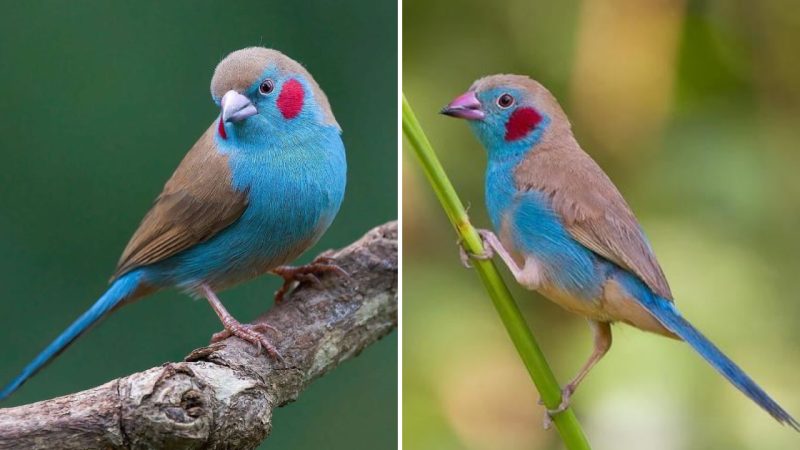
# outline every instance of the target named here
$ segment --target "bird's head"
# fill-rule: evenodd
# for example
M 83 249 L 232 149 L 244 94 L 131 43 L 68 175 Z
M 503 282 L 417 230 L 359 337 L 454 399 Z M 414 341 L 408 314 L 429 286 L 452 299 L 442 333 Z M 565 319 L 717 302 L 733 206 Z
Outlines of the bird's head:
M 217 134 L 220 139 L 248 142 L 257 142 L 298 133 L 311 132 L 318 127 L 339 127 L 333 114 L 326 96 L 308 71 L 296 61 L 276 50 L 259 47 L 251 47 L 232 52 L 217 65 L 211 83 L 212 98 L 221 108 L 217 126 Z
M 440 112 L 445 115 L 468 120 L 472 128 L 481 142 L 491 154 L 500 155 L 525 151 L 537 144 L 548 134 L 565 129 L 569 132 L 569 122 L 558 103 L 549 91 L 536 81 L 526 76 L 501 74 L 488 76 L 477 80 L 468 91 L 455 99 Z

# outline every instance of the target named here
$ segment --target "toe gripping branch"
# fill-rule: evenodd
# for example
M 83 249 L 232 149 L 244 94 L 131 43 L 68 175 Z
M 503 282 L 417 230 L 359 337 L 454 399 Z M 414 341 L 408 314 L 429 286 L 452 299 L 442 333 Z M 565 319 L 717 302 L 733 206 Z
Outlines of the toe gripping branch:
M 461 237 L 457 240 L 457 244 L 459 247 L 459 256 L 462 264 L 465 268 L 472 269 L 471 259 L 480 260 L 484 261 L 489 260 L 494 256 L 494 249 L 488 244 L 484 234 L 487 230 L 477 229 L 477 231 L 481 239 L 483 249 L 483 253 L 473 253 L 464 248 L 464 241 Z
M 335 263 L 335 259 L 330 256 L 323 254 L 314 259 L 311 263 L 300 266 L 280 266 L 272 270 L 273 273 L 283 278 L 284 282 L 274 296 L 275 304 L 279 304 L 284 300 L 286 296 L 293 288 L 301 283 L 310 283 L 320 288 L 322 284 L 319 277 L 329 273 L 336 273 L 348 279 L 352 278 L 347 272 Z

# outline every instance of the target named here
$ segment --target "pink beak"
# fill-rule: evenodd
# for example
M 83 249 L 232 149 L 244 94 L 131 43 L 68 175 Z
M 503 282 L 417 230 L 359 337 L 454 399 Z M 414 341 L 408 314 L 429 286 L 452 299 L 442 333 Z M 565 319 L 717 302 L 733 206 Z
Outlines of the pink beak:
M 447 115 L 453 117 L 471 120 L 481 120 L 485 118 L 485 114 L 481 108 L 480 102 L 473 91 L 469 91 L 454 99 L 451 103 L 441 110 L 441 114 Z

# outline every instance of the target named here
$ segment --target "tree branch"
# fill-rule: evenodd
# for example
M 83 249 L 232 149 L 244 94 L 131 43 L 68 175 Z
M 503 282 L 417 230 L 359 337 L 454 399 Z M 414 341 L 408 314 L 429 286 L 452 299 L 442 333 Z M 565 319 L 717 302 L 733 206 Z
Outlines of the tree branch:
M 334 273 L 324 275 L 319 286 L 302 284 L 285 302 L 272 308 L 255 321 L 269 323 L 281 332 L 268 334 L 284 358 L 281 362 L 273 360 L 238 338 L 231 338 L 194 351 L 182 362 L 167 364 L 111 381 L 95 388 L 62 397 L 13 408 L 0 409 L 0 449 L 132 449 L 136 448 L 189 449 L 235 449 L 254 448 L 270 433 L 273 410 L 294 400 L 312 382 L 390 332 L 397 324 L 397 223 L 390 222 L 372 230 L 357 242 L 331 255 L 351 278 Z

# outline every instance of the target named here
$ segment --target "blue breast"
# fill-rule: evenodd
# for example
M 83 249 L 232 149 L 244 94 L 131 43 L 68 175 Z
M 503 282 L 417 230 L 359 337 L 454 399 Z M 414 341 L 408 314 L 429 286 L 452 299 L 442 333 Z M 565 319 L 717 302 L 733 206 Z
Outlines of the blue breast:
M 499 232 L 504 225 L 513 242 L 514 250 L 522 254 L 535 257 L 543 267 L 546 283 L 550 283 L 559 290 L 587 300 L 595 299 L 600 296 L 608 269 L 595 254 L 571 237 L 557 214 L 551 207 L 550 199 L 538 191 L 518 191 L 513 175 L 514 170 L 525 155 L 510 157 L 491 154 L 486 174 L 485 189 L 487 208 L 495 230 Z
M 203 283 L 224 287 L 260 274 L 271 268 L 292 261 L 317 241 L 332 222 L 338 211 L 344 195 L 346 179 L 346 164 L 343 144 L 336 127 L 327 127 L 324 132 L 304 137 L 295 135 L 292 142 L 270 141 L 271 148 L 254 150 L 220 146 L 221 152 L 227 155 L 235 189 L 248 191 L 248 207 L 238 220 L 212 238 L 162 262 L 148 267 L 149 278 L 160 284 L 170 284 L 189 289 Z

